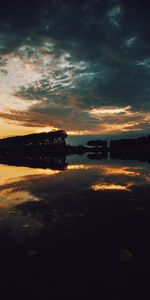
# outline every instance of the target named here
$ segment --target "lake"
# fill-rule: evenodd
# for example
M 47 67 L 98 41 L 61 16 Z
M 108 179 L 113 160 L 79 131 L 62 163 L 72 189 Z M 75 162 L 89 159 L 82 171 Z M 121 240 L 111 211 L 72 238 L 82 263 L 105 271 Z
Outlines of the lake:
M 66 164 L 63 170 L 56 169 L 21 166 L 16 166 L 0 164 L 0 215 L 1 275 L 4 289 L 8 283 L 11 288 L 35 290 L 43 295 L 48 292 L 56 296 L 64 295 L 72 298 L 80 294 L 85 296 L 91 292 L 93 294 L 102 289 L 110 290 L 131 289 L 136 289 L 139 283 L 143 288 L 148 282 L 150 255 L 150 163 L 130 160 L 95 159 L 89 158 L 85 155 L 73 155 L 66 158 Z

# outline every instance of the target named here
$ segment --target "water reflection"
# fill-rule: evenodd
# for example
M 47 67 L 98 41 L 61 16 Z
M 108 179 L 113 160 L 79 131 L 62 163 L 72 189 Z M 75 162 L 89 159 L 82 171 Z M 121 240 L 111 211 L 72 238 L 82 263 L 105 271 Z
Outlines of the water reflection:
M 37 154 L 35 151 L 34 155 L 32 154 L 28 154 L 22 153 L 19 155 L 16 154 L 18 153 L 14 153 L 13 152 L 11 156 L 9 152 L 8 154 L 7 152 L 0 155 L 0 162 L 1 164 L 5 164 L 17 166 L 21 166 L 35 168 L 39 168 L 48 169 L 46 168 L 57 170 L 64 170 L 67 166 L 66 160 L 66 156 L 65 154 L 61 154 L 56 156 L 50 156 L 49 153 L 46 154 L 42 152 L 38 152 L 37 150 Z
M 126 186 L 114 184 L 108 184 L 102 183 L 104 184 L 96 184 L 91 186 L 92 190 L 96 191 L 105 190 L 117 190 L 122 191 L 120 190 L 125 191 L 131 191 L 128 185 Z
M 78 193 L 82 193 L 89 190 L 96 191 L 110 190 L 115 191 L 133 191 L 136 187 L 149 186 L 150 180 L 150 173 L 148 165 L 145 163 L 139 163 L 125 162 L 121 161 L 116 164 L 113 160 L 104 161 L 97 164 L 89 164 L 89 160 L 87 164 L 76 164 L 69 165 L 65 171 L 47 169 L 33 168 L 9 166 L 5 165 L 0 165 L 0 200 L 1 198 L 0 206 L 9 208 L 9 207 L 15 206 L 21 203 L 40 200 L 41 201 L 49 201 L 52 199 L 56 198 L 60 195 L 68 197 L 69 194 L 73 196 Z
M 137 176 L 141 174 L 139 172 L 140 168 L 139 166 L 138 168 L 131 166 L 133 167 L 114 167 L 116 166 L 112 167 L 110 167 L 106 166 L 108 167 L 104 169 L 105 174 L 112 175 L 122 175 L 133 176 Z
M 48 168 L 44 169 L 40 168 L 33 168 L 18 166 L 20 167 L 5 165 L 0 164 L 0 184 L 5 182 L 10 182 L 11 180 L 15 180 L 15 181 L 19 180 L 20 177 L 37 175 L 41 174 L 54 175 L 59 173 L 62 171 L 49 169 Z
M 77 165 L 77 159 L 68 164 L 67 168 L 63 170 L 57 170 L 37 168 L 19 167 L 4 165 L 0 165 L 0 236 L 4 234 L 6 227 L 9 228 L 9 233 L 16 243 L 18 243 L 18 235 L 21 236 L 19 240 L 22 244 L 27 236 L 31 244 L 33 236 L 39 239 L 39 228 L 44 232 L 48 230 L 50 234 L 48 239 L 42 232 L 41 234 L 46 237 L 44 242 L 47 246 L 51 245 L 53 239 L 56 234 L 56 227 L 58 236 L 64 239 L 76 236 L 84 237 L 88 233 L 90 227 L 91 234 L 95 232 L 101 233 L 99 226 L 108 221 L 108 227 L 105 226 L 105 231 L 109 230 L 109 223 L 111 223 L 113 218 L 117 215 L 119 219 L 122 214 L 138 211 L 144 213 L 137 209 L 143 207 L 150 194 L 150 174 L 149 165 L 141 162 L 104 160 L 98 161 L 88 160 L 84 157 L 80 158 L 80 163 Z M 107 214 L 111 206 L 111 213 Z M 129 201 L 133 199 L 136 201 Z
M 120 281 L 120 274 L 116 280 L 112 271 L 110 268 L 117 270 L 119 263 L 131 263 L 135 258 L 136 262 L 134 268 L 136 270 L 141 268 L 141 256 L 148 259 L 150 250 L 148 229 L 150 228 L 150 207 L 149 203 L 150 193 L 150 171 L 149 164 L 142 162 L 114 160 L 105 159 L 99 160 L 89 159 L 85 156 L 70 156 L 67 160 L 67 167 L 62 170 L 57 170 L 46 167 L 42 168 L 34 168 L 4 165 L 0 165 L 0 241 L 3 249 L 18 249 L 26 256 L 38 255 L 46 251 L 51 254 L 53 250 L 62 253 L 64 248 L 65 255 L 72 255 L 71 264 L 74 260 L 74 258 L 77 254 L 78 270 L 79 270 L 86 252 L 91 270 L 91 275 L 97 269 L 97 275 L 101 271 L 107 282 L 108 284 L 108 274 L 113 274 L 109 282 L 114 278 L 114 282 Z M 70 263 L 65 264 L 69 269 Z M 84 275 L 86 279 L 87 273 L 85 270 Z M 147 256 L 144 249 L 147 249 Z M 40 269 L 39 273 L 43 273 Z M 79 260 L 79 253 L 81 256 Z

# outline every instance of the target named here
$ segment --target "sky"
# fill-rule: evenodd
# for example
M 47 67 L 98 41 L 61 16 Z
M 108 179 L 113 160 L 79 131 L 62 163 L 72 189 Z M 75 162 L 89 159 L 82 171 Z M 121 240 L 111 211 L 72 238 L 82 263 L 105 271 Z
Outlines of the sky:
M 146 135 L 150 133 L 150 30 L 149 13 L 150 5 L 148 0 L 137 1 L 121 0 L 81 0 L 80 2 L 71 0 L 29 0 L 12 1 L 2 0 L 0 12 L 0 138 L 8 136 L 48 131 L 55 129 L 63 129 L 67 131 L 68 135 L 79 136 L 99 135 L 113 137 L 135 136 Z

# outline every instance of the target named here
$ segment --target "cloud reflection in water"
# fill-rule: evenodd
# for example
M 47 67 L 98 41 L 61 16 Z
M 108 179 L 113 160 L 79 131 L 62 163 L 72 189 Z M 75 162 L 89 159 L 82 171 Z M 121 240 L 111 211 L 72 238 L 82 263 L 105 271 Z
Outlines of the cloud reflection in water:
M 130 191 L 130 190 L 129 186 L 126 186 L 114 184 L 108 184 L 102 183 L 104 184 L 96 184 L 91 186 L 91 189 L 95 191 L 106 190 L 113 190 L 126 191 Z
M 36 169 L 24 167 L 18 167 L 3 165 L 0 166 L 1 175 L 0 178 L 0 195 L 1 199 L 0 206 L 5 208 L 14 207 L 21 203 L 40 200 L 43 201 L 49 201 L 56 198 L 61 195 L 65 196 L 72 195 L 73 197 L 77 194 L 90 189 L 94 191 L 112 190 L 113 191 L 131 191 L 136 186 L 149 184 L 149 171 L 145 164 L 140 163 L 134 164 L 126 162 L 116 165 L 112 162 L 108 161 L 107 163 L 102 162 L 99 164 L 74 164 L 68 165 L 67 170 L 61 171 L 46 169 Z
M 46 169 L 40 169 L 17 167 L 4 165 L 0 165 L 0 238 L 9 227 L 9 237 L 17 243 L 23 243 L 26 239 L 32 243 L 33 236 L 37 237 L 38 243 L 41 238 L 45 237 L 44 243 L 49 244 L 53 243 L 53 240 L 67 239 L 68 237 L 89 234 L 88 230 L 92 231 L 99 227 L 98 222 L 102 223 L 99 228 L 104 228 L 103 222 L 108 224 L 108 231 L 110 222 L 114 222 L 114 215 L 120 219 L 121 214 L 131 212 L 132 206 L 128 207 L 131 198 L 135 199 L 135 208 L 136 208 L 136 199 L 143 208 L 143 200 L 150 196 L 150 185 L 148 179 L 150 177 L 149 166 L 147 163 L 123 161 L 102 160 L 100 161 L 84 161 L 79 164 L 75 161 L 68 165 L 67 169 L 61 171 Z M 45 234 L 44 231 L 48 232 L 48 238 Z M 143 209 L 139 211 L 143 214 Z

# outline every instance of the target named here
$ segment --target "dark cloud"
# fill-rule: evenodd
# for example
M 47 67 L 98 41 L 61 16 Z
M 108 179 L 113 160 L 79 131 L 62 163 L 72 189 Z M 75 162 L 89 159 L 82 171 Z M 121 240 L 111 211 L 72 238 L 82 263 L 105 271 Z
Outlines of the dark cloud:
M 10 125 L 12 120 L 13 122 L 13 124 L 17 123 L 27 127 L 40 127 L 51 126 L 55 125 L 51 119 L 47 116 L 47 117 L 41 113 L 37 113 L 35 112 L 33 113 L 29 111 L 25 112 L 11 110 L 6 113 L 0 112 L 0 118 L 4 120 L 9 124 L 10 122 Z

